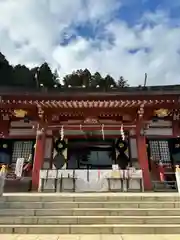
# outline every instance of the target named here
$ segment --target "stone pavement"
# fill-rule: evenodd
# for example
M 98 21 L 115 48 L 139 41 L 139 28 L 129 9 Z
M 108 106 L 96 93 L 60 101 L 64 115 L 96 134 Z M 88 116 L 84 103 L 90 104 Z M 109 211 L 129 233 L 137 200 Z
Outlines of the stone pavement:
M 76 235 L 70 234 L 72 235 L 18 235 L 14 234 L 12 235 L 6 234 L 8 235 L 0 234 L 0 240 L 113 240 L 145 240 L 143 239 L 150 240 L 180 240 L 180 235 L 167 235 L 169 234 L 163 235 L 119 235 Z

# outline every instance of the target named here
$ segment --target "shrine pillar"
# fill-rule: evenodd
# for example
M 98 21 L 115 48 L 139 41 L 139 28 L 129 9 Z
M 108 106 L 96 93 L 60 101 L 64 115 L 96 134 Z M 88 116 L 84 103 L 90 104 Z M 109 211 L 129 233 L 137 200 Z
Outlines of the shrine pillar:
M 148 160 L 146 144 L 146 138 L 143 133 L 142 135 L 141 132 L 141 127 L 140 123 L 138 123 L 136 131 L 136 136 L 137 148 L 137 152 L 139 164 L 141 169 L 143 173 L 143 177 L 144 185 L 145 190 L 150 190 L 152 189 L 152 185 L 150 172 L 149 169 Z
M 32 189 L 37 191 L 39 183 L 39 179 L 40 171 L 43 165 L 44 161 L 45 142 L 46 138 L 45 130 L 38 127 L 37 133 L 36 136 L 35 152 L 34 156 L 34 160 L 32 174 Z
M 173 138 L 176 138 L 180 136 L 180 129 L 179 124 L 179 120 L 174 120 L 173 119 L 172 124 Z

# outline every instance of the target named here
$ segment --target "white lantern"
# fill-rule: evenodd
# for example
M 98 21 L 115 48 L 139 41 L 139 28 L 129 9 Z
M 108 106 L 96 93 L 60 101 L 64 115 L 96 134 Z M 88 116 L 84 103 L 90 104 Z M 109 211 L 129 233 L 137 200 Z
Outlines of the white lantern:
M 120 131 L 123 142 L 125 139 L 125 134 L 123 129 L 123 125 L 122 123 Z

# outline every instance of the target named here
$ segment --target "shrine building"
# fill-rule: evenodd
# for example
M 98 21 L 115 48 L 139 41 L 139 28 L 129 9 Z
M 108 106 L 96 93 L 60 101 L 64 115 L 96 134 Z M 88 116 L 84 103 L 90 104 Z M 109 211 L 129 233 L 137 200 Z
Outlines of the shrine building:
M 112 164 L 117 165 L 122 169 L 126 169 L 129 167 L 142 170 L 143 178 L 143 182 L 145 190 L 152 190 L 152 180 L 165 181 L 166 177 L 165 171 L 174 172 L 174 166 L 180 162 L 180 127 L 179 122 L 180 90 L 180 86 L 163 86 L 159 87 L 131 87 L 119 89 L 111 89 L 107 91 L 93 90 L 82 88 L 56 89 L 50 91 L 46 91 L 42 89 L 38 91 L 0 89 L 0 161 L 1 165 L 7 165 L 7 179 L 12 185 L 18 180 L 15 171 L 17 159 L 24 158 L 23 166 L 31 162 L 32 168 L 24 173 L 22 168 L 20 174 L 27 176 L 31 179 L 31 188 L 36 191 L 38 189 L 40 174 L 40 170 L 56 169 L 63 170 L 85 170 L 89 169 L 98 171 L 112 169 Z

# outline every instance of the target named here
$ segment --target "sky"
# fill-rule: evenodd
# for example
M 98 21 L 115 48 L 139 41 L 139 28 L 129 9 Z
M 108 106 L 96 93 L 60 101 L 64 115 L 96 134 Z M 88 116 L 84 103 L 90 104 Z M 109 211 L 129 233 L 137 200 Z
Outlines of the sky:
M 148 74 L 147 85 L 163 85 L 180 84 L 180 0 L 15 0 L 0 0 L 0 51 L 4 54 L 11 64 L 24 64 L 29 67 L 33 67 L 41 64 L 46 61 L 54 69 L 58 69 L 61 78 L 75 70 L 88 68 L 93 73 L 98 71 L 104 76 L 109 74 L 116 79 L 123 75 L 133 87 L 144 83 L 144 74 Z

